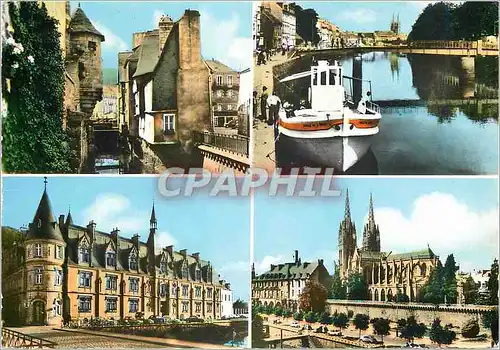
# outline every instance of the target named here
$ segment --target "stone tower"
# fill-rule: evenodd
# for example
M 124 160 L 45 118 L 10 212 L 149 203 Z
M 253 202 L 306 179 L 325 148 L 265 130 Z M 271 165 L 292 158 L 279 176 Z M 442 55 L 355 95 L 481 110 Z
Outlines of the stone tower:
M 363 232 L 363 241 L 362 250 L 367 251 L 380 252 L 380 234 L 378 225 L 376 225 L 374 217 L 373 202 L 372 196 L 370 193 L 369 213 L 368 218 L 368 222 L 365 224 Z
M 26 255 L 26 290 L 24 307 L 27 311 L 26 323 L 36 325 L 61 325 L 63 314 L 63 268 L 66 245 L 57 222 L 53 214 L 47 191 L 47 181 L 45 178 L 45 188 L 32 222 L 29 226 L 25 241 Z
M 339 248 L 339 270 L 340 274 L 343 278 L 347 278 L 349 273 L 351 259 L 357 246 L 356 239 L 356 230 L 355 225 L 352 221 L 350 211 L 349 194 L 347 189 L 346 197 L 344 219 L 340 224 L 339 231 L 339 240 L 338 244 Z
M 163 15 L 162 15 L 160 19 L 158 24 L 159 34 L 159 51 L 161 55 L 161 51 L 162 52 L 168 37 L 172 29 L 174 24 L 172 20 L 169 16 Z
M 394 18 L 394 14 L 393 13 L 390 30 L 397 35 L 398 35 L 400 31 L 400 27 L 399 14 L 397 15 L 397 19 Z
M 97 102 L 102 100 L 103 86 L 102 75 L 101 52 L 101 44 L 106 38 L 95 28 L 82 9 L 78 7 L 72 16 L 69 26 L 69 47 L 67 57 L 67 68 L 70 75 L 75 82 L 78 82 L 77 86 L 79 93 L 79 99 L 80 111 L 91 115 Z

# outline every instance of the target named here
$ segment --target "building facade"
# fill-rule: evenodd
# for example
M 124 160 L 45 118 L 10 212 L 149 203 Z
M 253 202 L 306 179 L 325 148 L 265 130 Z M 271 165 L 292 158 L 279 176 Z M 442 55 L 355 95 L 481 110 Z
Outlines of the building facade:
M 275 265 L 271 265 L 269 270 L 257 276 L 252 266 L 252 303 L 254 304 L 275 307 L 282 307 L 290 310 L 294 312 L 299 310 L 299 306 L 300 294 L 308 281 L 314 281 L 320 283 L 328 289 L 330 286 L 331 277 L 324 264 L 322 259 L 312 262 L 302 262 L 299 256 L 298 250 L 296 249 L 293 262 Z
M 85 227 L 74 224 L 71 213 L 66 216 L 62 215 L 56 220 L 53 214 L 48 194 L 45 188 L 29 229 L 22 233 L 20 244 L 3 256 L 4 272 L 2 279 L 4 313 L 12 318 L 20 324 L 55 325 L 60 326 L 64 321 L 100 318 L 119 320 L 128 317 L 138 317 L 139 312 L 146 318 L 152 315 L 162 315 L 172 319 L 183 319 L 193 316 L 209 319 L 219 319 L 223 310 L 223 303 L 230 293 L 229 284 L 219 279 L 214 268 L 210 262 L 201 258 L 199 253 L 188 254 L 187 250 L 175 251 L 173 246 L 158 248 L 156 244 L 157 221 L 153 205 L 147 242 L 143 242 L 137 234 L 130 238 L 122 237 L 117 227 L 110 233 L 98 231 L 96 222 L 90 221 Z
M 200 13 L 195 10 L 186 10 L 183 16 L 175 23 L 169 16 L 161 16 L 157 29 L 133 34 L 133 50 L 119 53 L 118 57 L 120 90 L 119 97 L 120 119 L 129 128 L 131 136 L 137 136 L 151 144 L 188 144 L 192 139 L 192 130 L 211 131 L 210 100 L 210 79 L 209 68 L 201 57 L 200 32 Z
M 375 301 L 390 301 L 398 294 L 406 295 L 410 301 L 419 301 L 421 289 L 429 279 L 431 271 L 437 264 L 438 258 L 429 247 L 422 250 L 399 254 L 391 252 L 385 252 L 381 251 L 380 231 L 378 226 L 375 222 L 372 197 L 370 197 L 368 220 L 363 230 L 363 239 L 361 248 L 357 248 L 357 236 L 356 227 L 351 218 L 349 196 L 347 191 L 344 218 L 339 227 L 339 240 L 338 244 L 339 254 L 338 266 L 341 277 L 345 280 L 353 273 L 361 273 L 368 287 L 369 299 Z
M 211 85 L 211 97 L 212 125 L 215 127 L 224 127 L 227 123 L 236 119 L 238 115 L 239 87 L 240 87 L 240 74 L 236 71 L 225 65 L 219 61 L 211 59 L 213 60 L 207 60 L 206 63 L 210 69 Z
M 259 10 L 260 18 L 261 47 L 266 50 L 280 49 L 283 42 L 282 38 L 283 22 L 283 8 L 276 2 L 262 2 Z
M 282 43 L 286 45 L 290 48 L 295 47 L 296 43 L 297 28 L 295 12 L 295 3 L 289 3 L 285 2 L 281 4 L 282 8 Z
M 233 294 L 229 283 L 223 281 L 221 282 L 225 285 L 223 289 L 221 289 L 220 317 L 222 318 L 226 318 L 230 317 L 234 314 L 233 305 Z

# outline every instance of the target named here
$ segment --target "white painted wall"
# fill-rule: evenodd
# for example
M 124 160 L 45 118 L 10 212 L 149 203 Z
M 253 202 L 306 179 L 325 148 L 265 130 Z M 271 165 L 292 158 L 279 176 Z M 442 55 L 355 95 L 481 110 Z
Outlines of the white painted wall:
M 232 290 L 223 288 L 221 291 L 221 317 L 225 316 L 226 317 L 233 315 L 233 299 Z

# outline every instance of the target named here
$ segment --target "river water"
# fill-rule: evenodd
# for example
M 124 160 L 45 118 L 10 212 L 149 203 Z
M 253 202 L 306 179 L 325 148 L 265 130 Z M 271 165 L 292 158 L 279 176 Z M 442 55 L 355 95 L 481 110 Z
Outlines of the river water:
M 342 62 L 345 75 L 352 76 L 353 69 L 357 77 L 371 81 L 371 86 L 363 82 L 362 89 L 364 95 L 370 89 L 373 100 L 382 106 L 380 132 L 373 139 L 371 150 L 363 160 L 350 170 L 351 174 L 410 175 L 459 175 L 496 174 L 498 170 L 498 57 L 463 58 L 454 56 L 406 55 L 391 53 L 373 52 L 364 54 L 356 60 L 353 56 L 315 58 L 336 58 Z M 275 85 L 279 96 L 285 101 L 298 93 L 300 99 L 306 99 L 310 80 L 306 78 L 289 83 Z M 311 57 L 304 57 L 297 60 L 283 75 L 309 70 Z M 278 164 L 285 167 L 294 162 L 287 157 L 286 164 Z M 314 166 L 299 162 L 295 164 Z

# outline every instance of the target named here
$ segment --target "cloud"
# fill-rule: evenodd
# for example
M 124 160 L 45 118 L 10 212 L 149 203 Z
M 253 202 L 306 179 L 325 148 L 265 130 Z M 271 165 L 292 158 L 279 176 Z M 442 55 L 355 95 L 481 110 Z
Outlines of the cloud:
M 352 21 L 359 24 L 375 22 L 377 18 L 376 19 L 376 14 L 374 11 L 365 9 L 358 9 L 354 11 L 350 10 L 348 10 L 344 11 L 339 14 L 339 17 L 344 20 Z
M 162 249 L 168 246 L 173 245 L 175 246 L 177 243 L 177 241 L 170 233 L 166 232 L 159 232 L 156 234 L 155 241 L 155 249 L 156 253 L 160 253 Z
M 121 51 L 125 51 L 128 47 L 124 40 L 115 34 L 107 27 L 103 24 L 94 20 L 92 23 L 99 32 L 105 36 L 105 40 L 102 44 L 102 51 L 113 51 L 117 53 Z
M 201 45 L 202 53 L 205 59 L 216 59 L 236 70 L 242 70 L 251 67 L 252 63 L 252 38 L 243 37 L 238 34 L 241 23 L 239 15 L 234 12 L 229 20 L 223 20 L 216 18 L 211 12 L 200 10 L 201 40 Z
M 158 28 L 159 21 L 160 19 L 164 14 L 164 12 L 160 10 L 155 10 L 153 14 L 152 24 L 153 24 L 152 28 Z
M 145 212 L 137 211 L 131 204 L 128 198 L 122 195 L 113 193 L 105 193 L 97 196 L 93 203 L 82 211 L 82 216 L 85 223 L 93 219 L 97 225 L 97 229 L 106 232 L 110 232 L 113 228 L 118 227 L 122 232 L 131 233 L 135 233 L 147 226 L 149 215 Z
M 382 249 L 386 251 L 403 252 L 425 248 L 428 243 L 432 250 L 444 260 L 448 254 L 453 253 L 460 264 L 460 256 L 464 257 L 464 264 L 469 265 L 474 264 L 468 259 L 473 258 L 476 269 L 478 264 L 488 264 L 490 259 L 497 255 L 499 230 L 498 225 L 498 208 L 492 208 L 488 210 L 478 211 L 473 210 L 450 194 L 437 192 L 419 196 L 414 202 L 411 214 L 407 217 L 399 209 L 389 208 L 375 208 L 375 219 L 380 228 Z
M 256 274 L 260 274 L 268 270 L 269 270 L 271 264 L 277 264 L 281 262 L 283 262 L 284 257 L 283 255 L 273 256 L 268 255 L 263 258 L 260 262 L 255 260 L 254 265 Z

